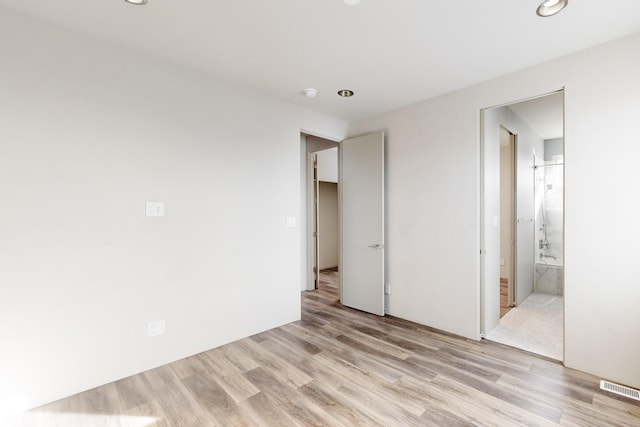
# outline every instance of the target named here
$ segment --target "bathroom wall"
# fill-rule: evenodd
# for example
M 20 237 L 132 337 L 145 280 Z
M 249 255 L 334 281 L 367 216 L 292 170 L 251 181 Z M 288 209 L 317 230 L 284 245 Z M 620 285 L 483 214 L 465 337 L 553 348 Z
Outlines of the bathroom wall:
M 546 162 L 546 167 L 539 167 L 536 171 L 537 184 L 535 189 L 540 192 L 536 195 L 536 201 L 540 200 L 539 213 L 537 220 L 537 242 L 542 241 L 542 245 L 538 244 L 536 248 L 536 262 L 561 266 L 563 265 L 564 225 L 564 176 L 563 155 L 556 155 L 552 161 Z
M 562 266 L 564 251 L 564 171 L 563 138 L 544 140 L 544 162 L 539 162 L 535 174 L 536 228 L 536 251 L 535 258 L 538 263 Z
M 553 139 L 549 139 L 544 141 L 544 161 L 551 161 L 553 158 L 553 156 L 562 155 L 564 150 L 563 144 L 564 142 L 563 138 L 557 138 Z
M 542 293 L 561 296 L 564 295 L 564 270 L 562 266 L 548 264 L 536 263 L 535 267 L 534 290 L 537 293 Z

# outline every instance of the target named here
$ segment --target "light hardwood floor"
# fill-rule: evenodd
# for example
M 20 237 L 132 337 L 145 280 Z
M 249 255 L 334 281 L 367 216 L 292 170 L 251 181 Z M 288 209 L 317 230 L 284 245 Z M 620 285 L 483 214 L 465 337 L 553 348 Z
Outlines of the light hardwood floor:
M 467 340 L 392 317 L 381 318 L 342 307 L 337 301 L 336 272 L 325 272 L 319 291 L 302 293 L 302 320 L 61 400 L 25 414 L 24 425 L 61 426 L 163 426 L 264 425 L 461 426 L 563 425 L 570 426 L 640 426 L 640 404 L 598 390 L 598 378 L 566 368 L 557 363 L 491 342 Z
M 508 279 L 502 278 L 500 280 L 500 318 L 501 318 L 512 309 L 508 299 Z

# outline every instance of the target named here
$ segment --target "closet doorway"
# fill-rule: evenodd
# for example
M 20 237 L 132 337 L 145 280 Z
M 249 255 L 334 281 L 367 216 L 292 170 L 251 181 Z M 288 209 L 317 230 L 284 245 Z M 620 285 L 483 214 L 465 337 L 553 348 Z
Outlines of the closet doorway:
M 337 286 L 339 285 L 339 221 L 338 190 L 338 142 L 310 135 L 302 134 L 303 156 L 303 170 L 307 172 L 303 176 L 303 212 L 306 212 L 306 226 L 302 228 L 303 245 L 305 245 L 306 261 L 303 265 L 303 290 L 313 290 L 319 288 L 321 272 L 329 276 L 328 279 Z
M 313 153 L 314 177 L 314 200 L 313 219 L 314 227 L 313 231 L 314 243 L 314 263 L 313 270 L 315 274 L 315 289 L 318 289 L 321 274 L 325 275 L 324 279 L 326 282 L 339 283 L 338 267 L 339 263 L 339 209 L 338 186 L 338 148 L 334 147 Z
M 339 273 L 337 289 L 341 303 L 352 308 L 381 316 L 385 315 L 385 295 L 384 290 L 385 268 L 384 225 L 384 132 L 376 132 L 346 139 L 339 144 L 309 135 L 301 135 L 303 169 L 306 173 L 306 179 L 303 184 L 302 200 L 308 201 L 302 210 L 307 219 L 306 233 L 302 234 L 303 270 L 309 274 L 303 281 L 303 290 L 314 290 L 320 286 L 320 271 L 335 270 L 336 256 Z M 337 206 L 338 220 L 334 219 Z M 336 192 L 339 199 L 335 203 Z

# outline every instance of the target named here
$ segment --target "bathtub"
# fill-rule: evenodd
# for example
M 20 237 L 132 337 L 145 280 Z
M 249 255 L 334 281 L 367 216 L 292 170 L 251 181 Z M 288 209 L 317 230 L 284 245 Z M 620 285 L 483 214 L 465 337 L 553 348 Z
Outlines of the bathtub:
M 564 276 L 563 271 L 563 266 L 543 263 L 536 263 L 534 270 L 534 292 L 556 295 L 563 295 L 564 291 L 564 285 L 563 280 Z

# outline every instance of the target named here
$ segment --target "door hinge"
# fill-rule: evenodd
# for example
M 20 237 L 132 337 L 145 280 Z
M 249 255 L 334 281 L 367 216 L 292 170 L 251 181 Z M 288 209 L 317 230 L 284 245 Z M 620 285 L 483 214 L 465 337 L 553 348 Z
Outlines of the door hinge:
M 486 255 L 487 252 L 486 249 L 480 249 L 480 254 L 482 255 Z

